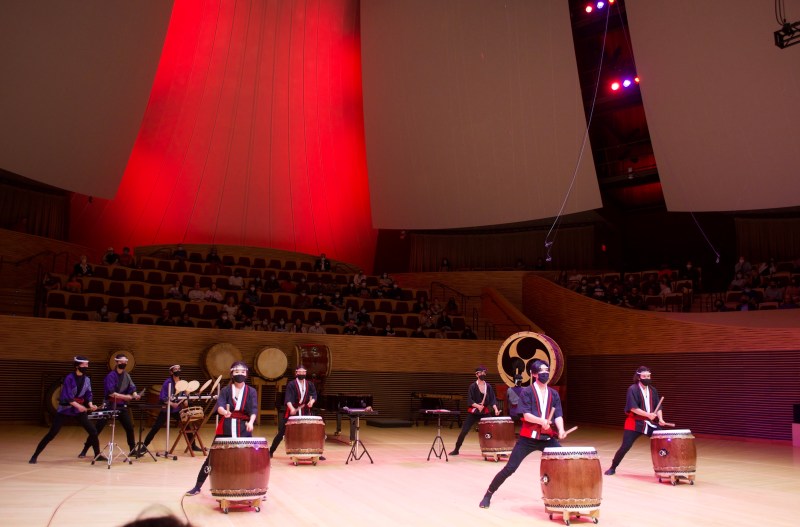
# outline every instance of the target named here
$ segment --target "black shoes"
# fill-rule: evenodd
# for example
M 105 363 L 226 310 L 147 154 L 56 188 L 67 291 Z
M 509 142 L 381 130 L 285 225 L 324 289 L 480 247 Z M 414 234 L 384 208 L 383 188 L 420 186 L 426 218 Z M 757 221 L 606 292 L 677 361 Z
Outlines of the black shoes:
M 186 492 L 185 495 L 188 496 L 194 496 L 200 493 L 201 491 L 202 490 L 198 487 L 193 487 L 193 488 Z
M 319 455 L 319 461 L 323 461 L 327 459 L 325 457 L 321 455 L 320 457 Z
M 35 455 L 31 457 L 29 461 L 29 464 L 36 464 L 37 462 L 37 456 Z
M 604 472 L 604 473 L 606 476 L 610 476 L 615 475 L 615 469 L 613 468 L 609 468 L 609 469 Z
M 457 456 L 459 455 L 459 451 L 460 450 L 456 449 L 452 451 L 447 455 L 452 456 Z
M 197 452 L 204 452 L 204 449 L 200 447 L 195 444 L 192 444 L 192 451 Z
M 274 451 L 270 450 L 269 454 L 270 458 L 273 458 L 274 456 Z
M 491 493 L 487 492 L 479 504 L 480 508 L 490 508 Z
M 99 462 L 107 462 L 108 460 L 104 455 L 100 454 L 94 458 L 94 461 Z
M 78 458 L 85 458 L 87 454 L 87 450 L 89 450 L 85 448 L 79 453 Z

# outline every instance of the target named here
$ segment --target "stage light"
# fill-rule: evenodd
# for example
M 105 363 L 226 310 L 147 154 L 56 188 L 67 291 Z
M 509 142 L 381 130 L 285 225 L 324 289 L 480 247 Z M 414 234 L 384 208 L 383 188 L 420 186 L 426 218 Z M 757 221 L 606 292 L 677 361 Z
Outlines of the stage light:
M 776 46 L 782 49 L 800 43 L 800 21 L 792 23 L 785 22 L 780 30 L 774 32 L 774 40 Z
M 620 86 L 619 82 L 614 81 L 611 85 L 611 89 L 612 91 L 616 91 L 619 90 Z
M 630 86 L 631 86 L 632 82 L 630 79 L 626 79 L 622 81 L 622 86 L 626 88 Z
M 585 8 L 586 13 L 591 13 L 593 11 L 593 7 L 591 5 L 587 5 Z
M 639 77 L 637 76 L 635 77 L 634 78 L 634 82 L 638 84 L 640 81 Z
M 596 5 L 597 9 L 601 9 L 605 6 L 605 2 L 601 1 L 598 1 Z

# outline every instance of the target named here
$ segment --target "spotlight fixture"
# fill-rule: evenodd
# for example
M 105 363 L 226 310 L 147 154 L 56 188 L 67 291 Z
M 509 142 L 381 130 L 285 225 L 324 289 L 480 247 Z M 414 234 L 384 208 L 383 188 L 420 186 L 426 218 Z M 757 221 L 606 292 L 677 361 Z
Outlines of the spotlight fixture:
M 775 45 L 782 49 L 800 43 L 800 21 L 793 23 L 789 23 L 787 22 L 782 25 L 782 28 L 774 33 Z

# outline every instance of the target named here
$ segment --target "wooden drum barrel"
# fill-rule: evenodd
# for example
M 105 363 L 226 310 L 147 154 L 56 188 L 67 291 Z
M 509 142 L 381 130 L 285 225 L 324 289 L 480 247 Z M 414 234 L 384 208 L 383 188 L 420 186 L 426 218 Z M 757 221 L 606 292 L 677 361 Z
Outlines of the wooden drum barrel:
M 515 444 L 515 433 L 513 420 L 509 417 L 485 417 L 480 420 L 478 427 L 480 448 L 484 458 L 493 457 L 495 461 L 498 461 L 498 456 L 510 454 Z
M 690 484 L 694 483 L 697 457 L 694 437 L 689 429 L 676 429 L 672 430 L 655 430 L 651 437 L 651 455 L 655 474 L 660 480 L 668 477 L 674 486 L 677 482 L 677 478 L 686 478 L 690 480 Z
M 287 419 L 285 435 L 285 444 L 286 454 L 292 458 L 294 464 L 297 465 L 298 460 L 302 459 L 311 460 L 314 466 L 323 452 L 324 445 L 325 429 L 323 419 L 318 416 L 292 416 Z
M 267 440 L 262 437 L 237 438 L 223 437 L 217 437 L 211 447 L 209 460 L 211 485 L 211 493 L 213 497 L 224 502 L 233 501 L 249 501 L 260 500 L 265 497 L 268 487 L 270 468 L 269 446 Z
M 602 495 L 602 478 L 600 462 L 595 447 L 559 447 L 555 448 L 545 448 L 542 454 L 540 469 L 540 478 L 545 510 L 551 513 L 560 512 L 564 516 L 564 520 L 568 521 L 570 513 L 588 515 L 597 522 Z

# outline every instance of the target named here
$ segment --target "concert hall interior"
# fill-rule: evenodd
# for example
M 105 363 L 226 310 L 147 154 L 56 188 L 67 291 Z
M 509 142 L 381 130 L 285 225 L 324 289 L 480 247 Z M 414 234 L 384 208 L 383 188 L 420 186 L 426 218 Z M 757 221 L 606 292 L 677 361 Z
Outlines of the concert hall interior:
M 796 127 L 800 114 L 800 46 L 775 47 L 772 32 L 800 17 L 797 1 L 663 2 L 560 0 L 93 0 L 43 3 L 9 0 L 0 9 L 0 423 L 0 508 L 3 526 L 121 526 L 138 518 L 169 514 L 196 527 L 284 523 L 298 525 L 558 525 L 563 515 L 544 509 L 548 498 L 569 502 L 570 524 L 739 526 L 794 524 L 793 502 L 800 490 L 800 185 Z M 225 427 L 243 426 L 244 393 L 233 390 L 232 362 L 246 363 L 258 410 L 252 435 L 269 443 L 280 433 L 286 394 L 310 394 L 293 374 L 302 365 L 318 395 L 310 415 L 296 415 L 268 467 L 266 499 L 241 499 L 241 488 L 219 490 L 213 467 L 199 495 L 189 495 L 208 452 L 235 485 L 252 475 L 242 464 L 267 463 L 261 440 L 216 439 L 216 398 L 230 395 L 234 407 Z M 478 504 L 513 447 L 533 440 L 510 424 L 517 374 L 531 401 L 549 392 L 529 374 L 537 359 L 549 364 L 549 384 L 563 406 L 564 450 L 530 455 L 483 509 Z M 127 462 L 126 411 L 107 406 L 80 415 L 87 374 L 98 407 L 110 387 L 129 394 L 137 386 L 130 407 L 136 452 L 153 426 L 149 452 Z M 456 440 L 470 405 L 469 389 L 496 393 L 500 415 L 472 427 L 459 451 Z M 647 423 L 663 429 L 639 440 L 616 468 L 611 459 L 643 416 L 626 412 L 626 389 L 646 398 Z M 106 456 L 114 430 L 112 462 L 77 457 L 92 427 L 103 423 L 98 446 Z M 323 452 L 295 442 L 323 418 Z M 171 395 L 178 418 L 157 430 L 164 397 Z M 577 464 L 589 468 L 567 478 L 569 496 L 549 496 Z M 635 376 L 645 364 L 661 401 Z M 675 450 L 694 459 L 664 472 Z M 510 438 L 500 449 L 488 446 L 501 432 Z M 578 480 L 603 496 L 579 495 Z M 238 460 L 223 468 L 223 454 Z

